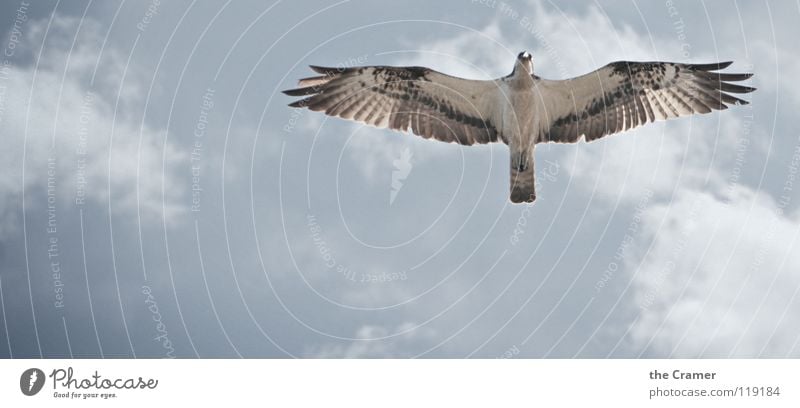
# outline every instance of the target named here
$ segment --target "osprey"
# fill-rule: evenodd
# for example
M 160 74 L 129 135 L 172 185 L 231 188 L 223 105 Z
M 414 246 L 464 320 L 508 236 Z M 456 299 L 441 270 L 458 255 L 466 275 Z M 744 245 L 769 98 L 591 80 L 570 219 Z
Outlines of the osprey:
M 749 79 L 753 74 L 716 73 L 732 63 L 690 64 L 666 62 L 613 62 L 591 73 L 565 80 L 548 80 L 534 74 L 531 54 L 523 52 L 518 55 L 511 75 L 492 80 L 470 80 L 447 75 L 425 67 L 366 66 L 342 68 L 309 67 L 320 75 L 299 80 L 299 88 L 283 91 L 287 95 L 304 97 L 288 106 L 321 111 L 328 115 L 357 121 L 373 126 L 411 132 L 420 136 L 465 145 L 502 142 L 510 147 L 510 200 L 515 203 L 533 202 L 536 196 L 534 185 L 534 148 L 537 143 L 549 142 L 568 143 L 593 140 L 659 120 L 726 109 L 728 104 L 748 104 L 731 94 L 751 93 L 755 88 L 730 83 Z

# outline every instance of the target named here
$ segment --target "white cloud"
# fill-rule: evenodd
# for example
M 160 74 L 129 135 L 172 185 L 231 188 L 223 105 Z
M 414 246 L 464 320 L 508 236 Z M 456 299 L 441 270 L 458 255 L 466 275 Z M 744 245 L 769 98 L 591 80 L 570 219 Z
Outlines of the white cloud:
M 451 75 L 474 79 L 486 80 L 505 75 L 512 71 L 516 50 L 522 45 L 513 42 L 502 33 L 500 21 L 495 20 L 481 29 L 466 28 L 460 34 L 435 41 L 423 43 L 407 43 L 405 49 L 410 50 L 397 55 L 398 60 L 397 65 L 416 65 L 427 66 Z
M 796 240 L 800 224 L 796 216 L 783 216 L 780 206 L 767 196 L 737 185 L 730 203 L 709 194 L 694 191 L 680 195 L 672 204 L 655 206 L 646 211 L 642 242 L 656 241 L 648 248 L 638 247 L 641 258 L 629 261 L 628 269 L 634 276 L 634 298 L 642 316 L 630 332 L 638 350 L 649 345 L 657 355 L 683 357 L 710 356 L 753 357 L 763 355 L 780 357 L 788 354 L 797 338 L 798 328 L 791 317 L 800 313 L 800 308 L 793 297 L 800 280 L 800 260 L 795 255 L 800 249 L 800 243 Z M 798 356 L 800 349 L 794 349 L 793 356 Z
M 44 43 L 46 56 L 39 65 L 11 65 L 3 84 L 6 88 L 3 101 L 5 106 L 2 119 L 4 146 L 0 151 L 2 196 L 0 212 L 0 234 L 6 236 L 15 222 L 11 203 L 21 200 L 23 164 L 27 191 L 42 193 L 46 187 L 48 158 L 54 158 L 59 202 L 74 204 L 79 190 L 86 192 L 86 200 L 106 204 L 110 194 L 114 211 L 135 211 L 139 206 L 144 216 L 161 215 L 163 205 L 169 218 L 187 206 L 180 202 L 186 190 L 176 178 L 176 170 L 183 166 L 188 174 L 187 155 L 170 142 L 164 142 L 166 131 L 141 123 L 144 104 L 144 72 L 132 62 L 120 92 L 120 82 L 127 58 L 111 44 L 107 44 L 97 70 L 94 86 L 90 85 L 102 37 L 99 25 L 88 18 L 82 21 L 75 47 L 70 53 L 71 42 L 80 20 L 56 16 Z M 42 42 L 46 21 L 29 21 L 29 29 L 20 48 L 37 48 Z M 114 104 L 119 91 L 119 105 L 115 113 Z M 162 180 L 168 186 L 162 196 L 161 189 Z M 166 153 L 166 167 L 162 166 L 162 156 Z
M 415 145 L 408 135 L 402 135 L 393 131 L 379 130 L 366 125 L 351 125 L 347 127 L 352 131 L 348 134 L 347 146 L 342 146 L 346 150 L 350 160 L 356 162 L 365 178 L 374 184 L 379 180 L 385 181 L 386 177 L 380 177 L 379 174 L 384 176 L 390 174 L 393 168 L 392 163 L 403 149 Z

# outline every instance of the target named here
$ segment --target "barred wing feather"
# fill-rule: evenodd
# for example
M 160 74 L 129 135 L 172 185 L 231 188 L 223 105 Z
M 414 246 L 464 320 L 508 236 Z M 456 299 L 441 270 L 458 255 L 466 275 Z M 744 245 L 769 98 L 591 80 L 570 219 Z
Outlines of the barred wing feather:
M 731 83 L 749 79 L 753 75 L 715 72 L 728 67 L 732 62 L 708 64 L 685 64 L 665 62 L 623 62 L 609 64 L 589 74 L 566 80 L 548 80 L 536 78 L 534 92 L 542 102 L 536 105 L 543 124 L 539 142 L 573 143 L 580 140 L 591 141 L 607 135 L 625 131 L 651 122 L 689 115 L 727 109 L 727 104 L 745 104 L 749 103 L 732 95 L 752 92 L 755 88 Z
M 284 91 L 287 95 L 304 97 L 289 105 L 293 107 L 307 107 L 314 111 L 321 111 L 328 115 L 356 121 L 382 128 L 409 131 L 422 137 L 468 145 L 502 141 L 499 119 L 501 115 L 497 100 L 501 93 L 497 81 L 468 80 L 451 76 L 423 67 L 370 66 L 349 68 L 331 68 L 311 66 L 313 70 L 322 75 L 299 80 L 299 88 Z

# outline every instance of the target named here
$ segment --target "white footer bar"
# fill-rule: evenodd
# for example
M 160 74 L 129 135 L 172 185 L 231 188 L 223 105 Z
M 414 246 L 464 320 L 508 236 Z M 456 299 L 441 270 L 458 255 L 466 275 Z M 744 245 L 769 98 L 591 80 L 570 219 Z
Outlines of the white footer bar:
M 736 407 L 800 407 L 800 386 L 797 379 L 800 368 L 799 360 L 321 360 L 5 360 L 0 367 L 0 398 L 3 406 L 65 406 L 93 404 L 108 406 L 131 406 L 181 404 L 253 406 L 413 407 L 440 406 L 477 407 L 529 407 L 536 403 L 554 403 L 563 406 L 590 404 L 627 406 Z

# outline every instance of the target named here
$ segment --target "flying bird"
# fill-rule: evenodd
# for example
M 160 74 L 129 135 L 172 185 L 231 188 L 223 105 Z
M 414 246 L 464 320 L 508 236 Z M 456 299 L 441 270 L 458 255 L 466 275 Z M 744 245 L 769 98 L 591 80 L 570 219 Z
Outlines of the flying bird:
M 288 106 L 308 109 L 378 127 L 411 132 L 422 137 L 466 145 L 500 142 L 508 144 L 510 153 L 510 201 L 514 203 L 533 202 L 536 196 L 534 185 L 534 146 L 546 142 L 571 143 L 595 140 L 604 136 L 621 132 L 655 121 L 726 109 L 729 104 L 739 105 L 749 103 L 732 95 L 753 92 L 755 88 L 732 83 L 753 77 L 751 73 L 720 73 L 733 62 L 701 64 L 620 61 L 611 63 L 591 73 L 564 80 L 548 80 L 534 74 L 533 57 L 527 52 L 520 52 L 510 75 L 492 80 L 472 80 L 455 77 L 424 67 L 365 66 L 332 68 L 316 66 L 309 67 L 320 75 L 299 80 L 298 88 L 282 91 L 289 96 L 303 97 Z

